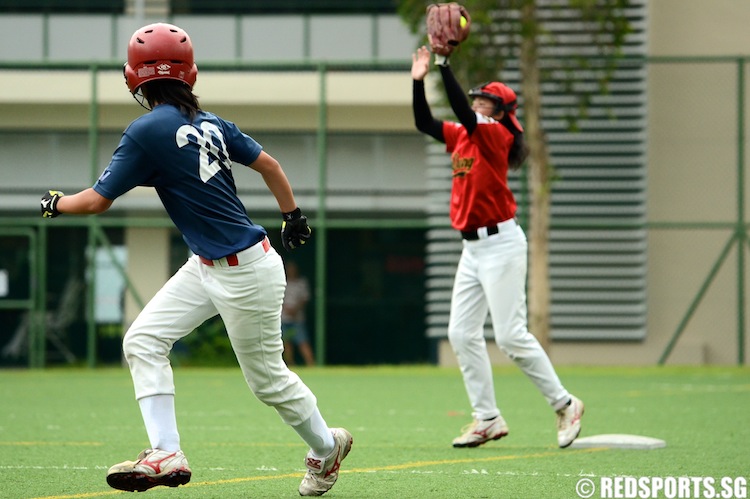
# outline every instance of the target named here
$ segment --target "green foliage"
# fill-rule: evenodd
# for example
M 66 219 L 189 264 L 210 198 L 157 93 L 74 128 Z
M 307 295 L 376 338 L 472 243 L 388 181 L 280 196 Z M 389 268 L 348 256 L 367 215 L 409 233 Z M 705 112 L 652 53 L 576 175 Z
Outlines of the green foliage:
M 588 23 L 596 39 L 596 45 L 601 48 L 602 54 L 619 55 L 628 35 L 632 30 L 630 24 L 624 14 L 629 5 L 629 0 L 568 0 L 571 7 L 576 8 L 579 12 L 583 21 Z
M 100 338 L 114 338 L 118 339 L 122 338 L 123 334 L 123 328 L 122 324 L 116 323 L 118 324 L 97 324 L 97 333 Z
M 472 23 L 471 34 L 451 56 L 450 61 L 457 78 L 464 88 L 469 88 L 485 81 L 502 79 L 501 75 L 505 63 L 517 54 L 517 46 L 520 41 L 520 25 L 517 21 L 518 16 L 516 5 L 519 1 L 509 0 L 494 1 L 488 0 L 468 0 L 460 2 L 470 12 Z M 411 28 L 414 33 L 425 33 L 424 22 L 426 7 L 433 2 L 421 0 L 401 0 L 398 12 Z M 495 36 L 501 34 L 510 38 L 514 43 L 495 43 Z M 426 34 L 422 40 L 422 44 L 427 44 Z
M 238 365 L 221 317 L 217 316 L 205 322 L 190 334 L 175 344 L 171 357 L 172 361 L 177 365 L 188 366 L 217 367 L 225 367 Z
M 554 10 L 571 10 L 579 15 L 576 36 L 590 36 L 592 47 L 596 48 L 598 55 L 547 59 L 545 64 L 536 64 L 542 72 L 541 81 L 560 87 L 557 91 L 577 98 L 577 106 L 572 106 L 567 117 L 571 130 L 577 130 L 577 121 L 586 117 L 592 94 L 607 94 L 627 37 L 633 31 L 625 12 L 630 0 L 567 0 L 551 4 Z M 533 39 L 539 47 L 555 45 L 558 35 L 546 28 L 544 24 L 536 15 L 537 6 L 534 0 L 465 0 L 461 2 L 468 10 L 472 18 L 472 35 L 451 55 L 451 65 L 460 83 L 467 89 L 484 81 L 504 79 L 503 72 L 508 67 L 518 68 L 523 42 Z M 401 0 L 398 12 L 415 33 L 424 33 L 424 15 L 426 6 L 433 2 L 421 0 Z M 598 85 L 594 91 L 582 90 L 575 86 L 577 72 L 593 69 L 599 72 Z M 426 36 L 421 42 L 427 43 Z M 522 80 L 524 70 L 521 66 Z M 530 12 L 535 15 L 523 15 Z

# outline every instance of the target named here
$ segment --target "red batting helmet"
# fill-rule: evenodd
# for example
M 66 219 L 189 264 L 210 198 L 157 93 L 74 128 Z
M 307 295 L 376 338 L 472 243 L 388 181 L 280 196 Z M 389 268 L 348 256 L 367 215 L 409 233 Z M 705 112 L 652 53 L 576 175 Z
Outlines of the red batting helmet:
M 129 90 L 134 94 L 142 84 L 148 81 L 160 79 L 170 79 L 184 82 L 192 89 L 197 77 L 197 67 L 194 62 L 194 55 L 191 40 L 185 31 L 174 25 L 163 23 L 155 23 L 140 28 L 132 36 L 128 46 L 128 59 L 124 69 L 124 73 Z
M 473 98 L 480 97 L 486 98 L 494 102 L 496 106 L 493 114 L 497 114 L 500 111 L 505 111 L 515 126 L 522 132 L 523 128 L 516 118 L 516 110 L 518 106 L 516 93 L 508 86 L 500 82 L 488 82 L 473 88 L 469 92 L 469 96 Z

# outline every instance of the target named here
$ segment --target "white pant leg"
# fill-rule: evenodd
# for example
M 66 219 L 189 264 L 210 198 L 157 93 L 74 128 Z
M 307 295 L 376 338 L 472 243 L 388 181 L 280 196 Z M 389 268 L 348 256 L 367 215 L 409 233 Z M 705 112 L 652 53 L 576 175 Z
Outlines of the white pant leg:
M 448 338 L 459 363 L 468 397 L 473 410 L 472 414 L 475 419 L 481 420 L 494 418 L 500 414 L 495 397 L 492 369 L 484 335 L 484 325 L 487 315 L 487 302 L 477 274 L 477 261 L 465 248 L 460 258 L 453 286 L 448 333 Z
M 289 370 L 282 358 L 283 347 L 280 316 L 286 282 L 282 259 L 274 249 L 270 249 L 256 260 L 233 267 L 213 267 L 203 266 L 204 287 L 222 317 L 239 364 L 250 388 L 260 401 L 275 408 L 285 423 L 294 426 L 308 420 L 315 410 L 317 402 L 314 395 L 295 373 Z
M 473 252 L 479 261 L 479 275 L 488 301 L 496 343 L 516 364 L 537 387 L 550 405 L 554 406 L 570 396 L 562 385 L 548 356 L 536 338 L 528 330 L 527 321 L 526 288 L 527 264 L 527 242 L 523 229 L 514 225 L 511 230 L 506 230 L 499 234 L 470 244 Z
M 123 340 L 123 352 L 129 365 L 137 399 L 149 396 L 163 394 L 174 394 L 173 374 L 168 356 L 174 343 L 188 334 L 210 317 L 215 316 L 217 312 L 203 288 L 201 282 L 200 269 L 201 263 L 195 258 L 187 261 L 183 266 L 157 293 L 144 308 L 130 327 Z

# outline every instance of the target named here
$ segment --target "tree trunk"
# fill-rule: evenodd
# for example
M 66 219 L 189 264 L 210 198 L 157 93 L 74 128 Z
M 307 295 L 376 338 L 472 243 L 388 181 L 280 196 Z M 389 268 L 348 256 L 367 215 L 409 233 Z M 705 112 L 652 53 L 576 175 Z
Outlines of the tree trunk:
M 529 329 L 538 339 L 544 348 L 549 352 L 550 342 L 550 293 L 549 270 L 549 236 L 552 170 L 541 120 L 541 98 L 540 75 L 538 67 L 538 56 L 536 11 L 534 1 L 526 0 L 521 11 L 521 20 L 524 32 L 521 44 L 520 62 L 522 90 L 524 105 L 525 137 L 530 149 L 530 154 L 528 159 L 530 200 L 530 206 L 528 235 L 529 243 L 528 312 Z

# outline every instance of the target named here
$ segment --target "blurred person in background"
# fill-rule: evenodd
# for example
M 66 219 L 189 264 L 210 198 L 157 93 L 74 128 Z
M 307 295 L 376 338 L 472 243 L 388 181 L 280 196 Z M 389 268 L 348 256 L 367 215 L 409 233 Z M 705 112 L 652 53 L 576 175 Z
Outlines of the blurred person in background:
M 284 357 L 287 365 L 295 365 L 295 346 L 306 366 L 315 366 L 315 361 L 309 338 L 306 322 L 305 308 L 310 298 L 310 291 L 308 281 L 305 277 L 300 275 L 299 268 L 296 262 L 292 261 L 285 262 L 287 282 L 282 309 L 282 321 L 281 326 L 284 345 Z

